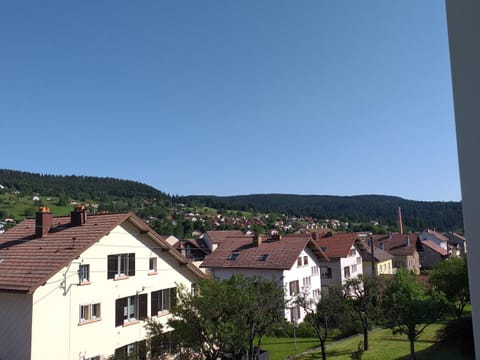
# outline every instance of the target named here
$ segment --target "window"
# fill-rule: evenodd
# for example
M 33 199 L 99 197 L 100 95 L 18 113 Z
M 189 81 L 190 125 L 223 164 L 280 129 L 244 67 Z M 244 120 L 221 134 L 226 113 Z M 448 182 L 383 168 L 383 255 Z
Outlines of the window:
M 240 254 L 238 253 L 234 253 L 230 254 L 227 258 L 227 260 L 234 261 L 237 259 Z
M 350 279 L 350 268 L 351 267 L 348 266 L 344 267 L 344 278 L 348 279 L 349 277 Z
M 312 276 L 315 276 L 319 274 L 319 267 L 315 265 L 316 266 L 312 266 L 311 269 Z
M 156 316 L 162 312 L 168 312 L 176 303 L 176 288 L 175 287 L 171 288 L 163 289 L 162 290 L 151 292 L 151 316 Z
M 125 277 L 130 276 L 135 276 L 135 253 L 126 253 L 124 254 L 108 255 L 108 270 L 107 279 L 112 279 Z
M 120 326 L 135 321 L 143 319 L 147 317 L 147 294 L 141 294 L 139 295 L 131 296 L 119 299 L 116 300 L 116 305 L 115 309 L 116 313 L 115 326 Z
M 78 274 L 79 276 L 79 283 L 88 283 L 90 282 L 90 278 L 89 273 L 90 273 L 89 268 L 89 264 L 81 264 L 79 268 Z
M 266 261 L 269 255 L 270 254 L 263 254 L 259 257 L 259 261 Z
M 146 340 L 145 340 L 123 346 L 119 348 L 115 349 L 115 358 L 124 359 L 147 359 L 147 351 Z
M 156 274 L 157 272 L 157 259 L 156 257 L 153 257 L 149 258 L 149 273 L 152 274 Z
M 352 273 L 358 272 L 357 271 L 357 265 L 355 264 L 354 263 L 351 267 L 351 269 Z
M 357 265 L 360 265 L 362 262 L 362 258 L 361 257 L 357 257 L 356 260 Z
M 351 249 L 349 252 L 349 256 L 356 256 L 356 249 Z
M 300 310 L 300 306 L 297 305 L 297 306 L 292 307 L 290 310 L 290 314 L 291 322 L 296 323 L 300 319 L 301 315 Z
M 320 298 L 321 296 L 321 289 L 313 289 L 312 294 L 314 298 Z
M 321 278 L 325 278 L 329 279 L 332 278 L 332 269 L 329 267 L 323 266 L 321 267 L 320 268 L 320 272 Z
M 311 277 L 306 277 L 304 278 L 303 279 L 303 288 L 306 289 L 310 289 L 311 285 Z
M 308 265 L 308 256 L 304 256 L 303 259 L 303 265 Z
M 298 267 L 302 266 L 302 257 L 298 257 L 297 261 L 297 265 Z
M 79 322 L 82 323 L 86 322 L 97 321 L 101 319 L 100 304 L 101 303 L 95 303 L 97 304 L 80 305 L 79 318 Z
M 299 293 L 299 281 L 297 280 L 293 281 L 292 280 L 289 284 L 289 292 L 290 296 L 293 296 Z

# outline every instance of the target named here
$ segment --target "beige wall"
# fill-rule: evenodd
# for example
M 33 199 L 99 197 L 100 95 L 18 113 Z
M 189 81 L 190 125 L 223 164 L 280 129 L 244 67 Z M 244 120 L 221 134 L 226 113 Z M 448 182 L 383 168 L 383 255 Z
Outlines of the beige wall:
M 32 359 L 78 359 L 99 355 L 111 355 L 116 348 L 144 339 L 145 331 L 143 322 L 124 326 L 115 327 L 115 299 L 140 294 L 149 294 L 153 291 L 173 287 L 178 283 L 184 284 L 189 290 L 192 281 L 197 282 L 196 277 L 172 258 L 144 235 L 140 235 L 139 230 L 127 223 L 122 226 L 118 226 L 93 246 L 88 249 L 68 267 L 63 269 L 49 280 L 46 285 L 40 287 L 34 293 L 33 304 Z M 136 270 L 135 276 L 122 280 L 107 279 L 107 256 L 111 254 L 131 253 L 135 252 Z M 94 304 L 101 303 L 101 320 L 85 324 L 79 324 L 79 308 L 81 304 Z M 89 264 L 91 285 L 78 285 L 78 277 L 77 273 L 80 263 Z M 149 257 L 157 257 L 157 275 L 149 275 Z M 61 285 L 65 275 L 67 291 L 65 296 Z M 150 316 L 150 295 L 148 295 L 148 313 Z M 168 316 L 161 319 L 164 323 Z
M 32 312 L 32 297 L 24 294 L 0 293 L 0 319 L 0 359 L 5 360 L 15 360 L 30 359 L 31 326 Z

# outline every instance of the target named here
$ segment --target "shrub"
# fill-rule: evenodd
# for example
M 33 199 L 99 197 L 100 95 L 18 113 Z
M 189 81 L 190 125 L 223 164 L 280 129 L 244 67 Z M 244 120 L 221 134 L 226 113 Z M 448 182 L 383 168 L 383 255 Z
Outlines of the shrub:
M 446 326 L 438 331 L 437 336 L 438 340 L 442 343 L 457 348 L 462 351 L 465 355 L 469 355 L 474 357 L 474 341 L 473 332 L 472 321 L 471 317 L 466 317 L 464 318 L 454 319 L 448 322 Z

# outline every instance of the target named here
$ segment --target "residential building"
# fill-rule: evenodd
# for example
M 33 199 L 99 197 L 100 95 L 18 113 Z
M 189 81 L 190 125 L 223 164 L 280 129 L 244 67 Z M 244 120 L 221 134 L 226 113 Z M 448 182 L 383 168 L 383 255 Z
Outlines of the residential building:
M 88 215 L 83 207 L 77 206 L 70 216 L 54 217 L 48 208 L 42 207 L 34 219 L 24 220 L 0 236 L 0 316 L 2 323 L 0 330 L 0 356 L 1 360 L 44 359 L 104 359 L 113 354 L 127 354 L 133 351 L 144 352 L 146 333 L 144 319 L 149 316 L 165 324 L 169 317 L 169 309 L 174 304 L 177 284 L 189 288 L 206 276 L 180 254 L 162 237 L 157 234 L 133 213 Z
M 213 252 L 217 247 L 220 244 L 224 242 L 229 238 L 234 237 L 242 237 L 243 233 L 239 230 L 211 230 L 213 231 L 208 231 L 198 238 L 202 240 L 201 245 L 202 246 L 207 248 L 209 252 Z
M 417 248 L 422 249 L 422 246 L 419 237 L 417 233 L 399 234 L 401 233 L 391 233 L 387 235 L 372 235 L 372 239 L 374 240 L 375 246 L 393 255 L 393 262 L 394 272 L 400 268 L 420 274 L 420 257 Z
M 448 238 L 448 242 L 449 248 L 453 250 L 452 251 L 451 255 L 454 257 L 463 256 L 465 256 L 467 252 L 467 246 L 465 237 L 455 232 L 448 232 L 443 234 Z
M 287 320 L 295 323 L 303 321 L 306 314 L 302 308 L 294 303 L 298 295 L 306 296 L 307 301 L 314 303 L 320 299 L 321 289 L 320 264 L 328 262 L 328 258 L 315 242 L 310 234 L 292 234 L 284 236 L 274 235 L 265 238 L 259 235 L 251 236 L 231 237 L 226 241 L 219 243 L 218 248 L 207 257 L 201 266 L 209 269 L 212 276 L 221 279 L 226 279 L 235 274 L 240 274 L 246 276 L 260 276 L 268 280 L 279 282 L 279 286 L 283 286 L 287 303 L 284 316 Z
M 422 247 L 416 247 L 419 254 L 421 267 L 422 270 L 427 270 L 432 269 L 438 262 L 443 261 L 449 257 L 449 254 L 447 250 L 439 245 L 435 242 L 431 240 L 425 240 L 421 242 Z
M 362 258 L 356 243 L 358 237 L 356 233 L 345 233 L 341 232 L 335 233 L 331 231 L 320 235 L 313 234 L 316 243 L 328 257 L 331 262 L 321 262 L 320 267 L 323 291 L 326 295 L 333 286 L 342 286 L 348 279 L 357 277 L 363 274 L 363 267 Z
M 374 275 L 378 275 L 393 274 L 393 255 L 377 247 L 374 247 L 372 256 L 372 251 L 371 247 L 367 244 L 360 252 L 362 258 L 363 274 L 368 275 L 372 275 L 372 263 L 375 273 Z

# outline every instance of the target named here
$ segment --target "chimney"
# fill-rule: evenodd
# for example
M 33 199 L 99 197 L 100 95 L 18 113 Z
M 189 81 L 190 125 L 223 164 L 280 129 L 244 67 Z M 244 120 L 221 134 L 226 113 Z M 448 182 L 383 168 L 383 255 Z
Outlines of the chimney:
M 71 213 L 71 226 L 80 226 L 86 223 L 87 217 L 86 211 L 84 205 L 76 205 L 74 209 Z
M 402 234 L 403 234 L 403 227 L 402 216 L 401 209 L 402 208 L 398 207 L 398 217 L 399 229 L 399 233 Z
M 35 231 L 36 238 L 37 237 L 42 237 L 48 234 L 49 231 L 52 226 L 53 220 L 52 214 L 49 208 L 44 206 L 41 206 L 36 214 Z
M 262 236 L 260 236 L 257 234 L 256 233 L 253 237 L 253 245 L 257 247 L 261 245 L 263 240 Z

